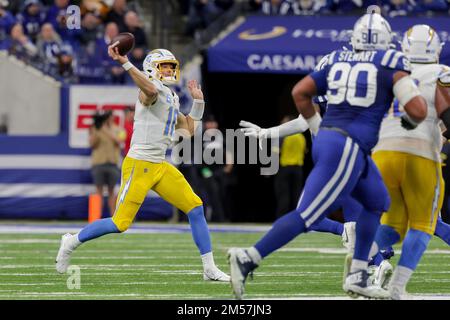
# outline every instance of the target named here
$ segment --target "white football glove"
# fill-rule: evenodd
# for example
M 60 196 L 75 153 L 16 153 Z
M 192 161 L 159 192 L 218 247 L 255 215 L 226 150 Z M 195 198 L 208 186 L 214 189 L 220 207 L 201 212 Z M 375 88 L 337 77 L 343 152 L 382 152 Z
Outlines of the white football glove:
M 257 125 L 247 121 L 241 120 L 239 124 L 242 128 L 241 129 L 245 136 L 253 137 L 259 139 L 264 139 L 268 138 L 269 132 L 269 130 L 267 129 L 262 128 Z

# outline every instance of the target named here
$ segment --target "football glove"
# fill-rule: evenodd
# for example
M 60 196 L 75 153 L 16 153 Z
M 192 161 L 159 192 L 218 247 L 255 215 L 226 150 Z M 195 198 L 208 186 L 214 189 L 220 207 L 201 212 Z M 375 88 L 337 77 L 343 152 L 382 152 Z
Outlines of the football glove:
M 242 128 L 241 129 L 245 136 L 253 137 L 259 139 L 264 139 L 269 138 L 269 130 L 267 129 L 262 128 L 257 125 L 247 121 L 241 120 L 239 124 Z
M 417 123 L 413 120 L 406 114 L 405 114 L 401 116 L 401 126 L 407 130 L 411 130 L 415 129 L 418 125 L 418 123 Z

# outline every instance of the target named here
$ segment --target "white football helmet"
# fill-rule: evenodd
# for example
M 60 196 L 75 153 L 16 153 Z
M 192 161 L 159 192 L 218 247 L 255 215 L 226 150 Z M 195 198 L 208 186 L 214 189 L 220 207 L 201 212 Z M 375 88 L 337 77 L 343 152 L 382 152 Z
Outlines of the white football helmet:
M 388 22 L 378 13 L 372 12 L 373 13 L 368 13 L 358 19 L 354 26 L 351 38 L 351 44 L 354 51 L 359 50 L 385 50 L 389 49 L 392 41 L 392 31 Z
M 423 24 L 415 25 L 405 32 L 401 44 L 402 50 L 412 63 L 438 63 L 441 50 L 443 45 L 434 29 L 427 25 Z
M 176 84 L 180 79 L 180 73 L 179 62 L 171 52 L 165 49 L 155 49 L 148 54 L 144 60 L 143 65 L 143 70 L 146 75 L 151 78 L 160 80 L 162 82 L 167 85 Z M 161 64 L 165 63 L 170 63 L 175 65 L 175 71 L 171 77 L 165 77 L 161 72 Z

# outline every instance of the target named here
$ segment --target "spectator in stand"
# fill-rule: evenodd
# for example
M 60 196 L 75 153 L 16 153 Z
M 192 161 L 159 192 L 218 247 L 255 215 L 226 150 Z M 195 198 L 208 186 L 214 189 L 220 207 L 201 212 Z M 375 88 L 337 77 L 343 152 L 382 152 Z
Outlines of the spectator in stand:
M 414 7 L 412 3 L 408 0 L 384 0 L 382 1 L 383 5 L 382 7 L 383 11 L 383 15 L 392 18 L 399 16 L 406 16 L 410 15 L 414 11 Z
M 61 48 L 62 42 L 60 36 L 54 31 L 53 26 L 49 23 L 45 23 L 42 27 L 40 32 L 38 36 L 36 45 L 38 49 L 39 56 L 43 62 L 43 71 L 46 73 L 54 76 L 58 74 L 59 63 L 58 58 L 61 52 Z
M 36 47 L 33 43 L 24 33 L 22 25 L 19 22 L 12 27 L 11 31 L 11 35 L 6 45 L 10 54 L 14 55 L 18 58 L 27 63 L 28 63 L 37 55 L 38 51 Z
M 60 36 L 63 41 L 71 42 L 72 47 L 77 47 L 78 41 L 78 37 L 81 31 L 78 29 L 68 29 L 66 23 L 66 16 L 67 12 L 66 11 L 69 4 L 69 0 L 54 0 L 54 4 L 48 9 L 45 21 L 51 23 L 54 29 Z
M 5 0 L 0 0 L 0 50 L 4 49 L 8 49 L 7 45 L 8 46 L 10 42 L 7 38 L 10 33 L 12 28 L 15 24 L 16 20 L 12 14 L 12 13 L 5 9 L 9 3 Z
M 126 136 L 124 144 L 123 153 L 122 153 L 124 157 L 126 156 L 130 148 L 133 131 L 134 121 L 135 110 L 134 106 L 129 106 L 125 108 L 125 116 L 124 127 L 126 134 Z
M 127 4 L 126 0 L 115 0 L 113 4 L 112 8 L 107 15 L 106 20 L 106 22 L 114 22 L 118 25 L 119 29 L 119 32 L 123 32 L 126 30 L 125 19 L 125 14 L 127 11 Z
M 58 72 L 59 76 L 63 78 L 62 80 L 69 83 L 76 83 L 77 79 L 74 74 L 73 66 L 75 62 L 74 60 L 74 56 L 73 51 L 70 45 L 68 44 L 63 44 L 60 49 L 60 53 L 58 56 Z
M 87 12 L 82 19 L 82 31 L 79 38 L 81 46 L 77 50 L 78 61 L 77 63 L 76 74 L 79 78 L 81 83 L 104 83 L 109 80 L 105 77 L 105 67 L 103 57 L 104 53 L 101 49 L 105 47 L 96 39 L 101 38 L 103 33 L 101 21 L 94 13 Z
M 141 26 L 141 22 L 136 12 L 132 11 L 128 11 L 125 15 L 125 23 L 126 27 L 125 31 L 133 34 L 135 38 L 135 46 L 129 55 L 130 61 L 135 65 L 142 65 L 145 57 L 145 52 L 148 47 L 146 36 L 144 31 Z
M 330 1 L 328 0 L 328 4 L 329 4 L 331 9 L 337 13 L 346 14 L 357 13 L 364 12 L 368 6 L 373 5 L 377 5 L 379 4 L 377 0 L 336 0 Z
M 125 70 L 108 56 L 107 48 L 111 43 L 112 39 L 119 34 L 119 30 L 117 24 L 113 22 L 109 22 L 105 28 L 104 36 L 97 39 L 96 49 L 99 53 L 101 57 L 102 64 L 106 70 L 107 82 L 117 84 L 121 84 L 125 83 L 125 78 L 126 74 Z
M 325 13 L 329 10 L 329 6 L 325 0 L 320 1 L 306 0 L 296 0 L 292 5 L 293 13 L 296 15 L 311 15 Z
M 86 13 L 87 12 L 93 12 L 103 20 L 101 21 L 105 21 L 109 12 L 110 8 L 109 7 L 103 0 L 83 0 L 80 7 L 81 9 L 81 13 L 82 15 Z
M 219 16 L 221 11 L 215 4 L 213 0 L 192 0 L 189 10 L 188 19 L 185 31 L 185 35 L 190 36 L 194 36 L 197 30 L 206 28 L 211 23 Z
M 1 0 L 0 3 L 0 7 L 2 2 L 5 3 L 4 7 L 11 13 L 15 16 L 16 15 L 19 13 L 22 8 L 23 2 L 25 1 L 21 0 Z
M 261 13 L 265 15 L 285 15 L 292 14 L 293 12 L 292 2 L 288 0 L 250 0 L 249 4 L 252 10 Z
M 39 0 L 26 0 L 24 4 L 24 8 L 22 12 L 16 16 L 18 20 L 22 25 L 24 30 L 28 37 L 36 44 L 37 37 L 43 24 L 45 20 L 45 14 L 42 9 L 42 6 Z

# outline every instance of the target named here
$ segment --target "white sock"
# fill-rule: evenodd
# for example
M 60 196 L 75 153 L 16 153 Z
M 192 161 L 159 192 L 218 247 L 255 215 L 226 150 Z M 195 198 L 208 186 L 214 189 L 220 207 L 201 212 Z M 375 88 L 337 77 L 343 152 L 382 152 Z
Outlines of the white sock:
M 78 237 L 79 233 L 76 234 L 69 238 L 68 243 L 69 247 L 71 250 L 75 250 L 76 248 L 82 244 L 79 240 Z
M 369 259 L 373 257 L 379 252 L 379 248 L 377 243 L 375 242 L 374 241 L 370 250 L 369 257 Z
M 251 258 L 255 264 L 259 265 L 262 259 L 261 255 L 255 247 L 251 247 L 247 249 L 248 254 Z
M 203 268 L 206 269 L 214 268 L 215 266 L 215 264 L 212 252 L 208 252 L 208 253 L 201 255 L 202 262 L 203 264 Z
M 406 286 L 413 273 L 413 270 L 403 266 L 397 265 L 397 266 L 394 271 L 392 278 L 390 282 L 390 286 L 400 288 L 403 292 L 406 288 Z
M 362 270 L 367 270 L 368 266 L 368 262 L 366 261 L 354 259 L 352 259 L 351 270 L 350 268 L 350 273 L 353 273 Z

